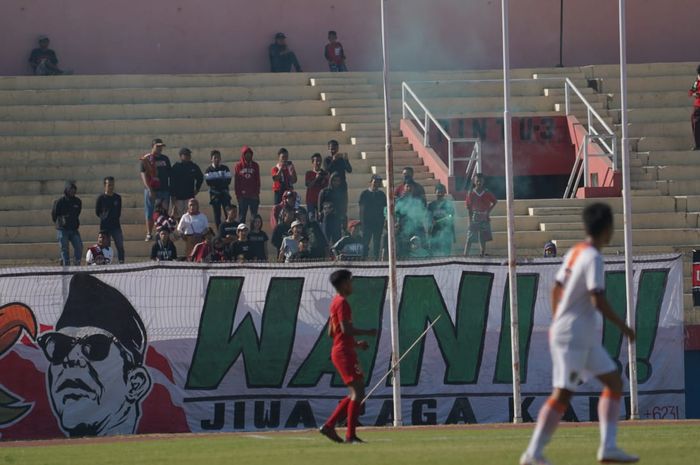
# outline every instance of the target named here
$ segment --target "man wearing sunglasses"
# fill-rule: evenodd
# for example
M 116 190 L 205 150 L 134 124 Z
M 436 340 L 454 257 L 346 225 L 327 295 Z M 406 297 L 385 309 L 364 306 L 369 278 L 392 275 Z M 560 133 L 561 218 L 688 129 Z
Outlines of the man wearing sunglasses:
M 50 364 L 47 373 L 47 388 L 53 409 L 63 431 L 70 437 L 87 436 L 98 436 L 135 433 L 141 413 L 140 404 L 151 389 L 151 378 L 143 363 L 147 343 L 145 326 L 134 308 L 124 295 L 114 288 L 87 273 L 77 273 L 71 279 L 67 301 L 53 331 L 42 334 L 37 340 Z

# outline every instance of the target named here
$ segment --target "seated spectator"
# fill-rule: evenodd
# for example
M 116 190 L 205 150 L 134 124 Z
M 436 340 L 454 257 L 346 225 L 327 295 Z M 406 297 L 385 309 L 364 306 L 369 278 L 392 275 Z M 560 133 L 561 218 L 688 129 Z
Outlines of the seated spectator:
M 422 259 L 431 257 L 430 252 L 423 247 L 421 238 L 418 236 L 412 236 L 409 241 L 409 252 L 408 257 L 414 259 Z
M 425 205 L 421 199 L 413 195 L 414 184 L 408 181 L 404 185 L 403 196 L 396 201 L 396 221 L 397 257 L 404 258 L 408 256 L 410 249 L 410 239 L 414 236 L 420 237 L 421 239 L 425 237 L 425 222 L 427 218 L 427 211 Z
M 333 204 L 330 202 L 326 202 L 322 204 L 323 206 L 323 219 L 321 223 L 322 231 L 328 243 L 333 244 L 339 240 L 342 236 L 342 225 L 341 220 L 335 212 Z
M 276 73 L 287 72 L 291 72 L 292 66 L 298 72 L 302 72 L 302 70 L 295 53 L 288 48 L 286 41 L 286 34 L 279 32 L 275 36 L 275 42 L 269 46 L 268 54 L 269 56 L 271 72 Z
M 157 200 L 153 216 L 153 221 L 156 232 L 166 228 L 170 234 L 176 232 L 177 226 L 177 221 L 169 215 L 166 208 L 160 200 Z
M 300 204 L 300 196 L 296 192 L 292 191 L 288 191 L 283 194 L 281 202 L 275 205 L 271 211 L 271 215 L 270 222 L 273 229 L 280 220 L 281 213 L 285 209 L 291 209 L 295 211 L 299 208 Z
M 299 247 L 298 246 L 300 238 L 301 240 L 303 229 L 303 224 L 297 220 L 291 224 L 291 234 L 283 239 L 281 246 L 279 250 L 278 259 L 279 262 L 288 262 L 291 256 L 298 251 Z
M 248 240 L 251 246 L 251 260 L 267 262 L 267 243 L 269 239 L 267 234 L 262 230 L 263 220 L 260 215 L 256 215 L 252 218 L 250 231 L 248 234 Z
M 216 255 L 213 242 L 215 237 L 214 231 L 209 227 L 200 235 L 201 241 L 195 244 L 191 251 L 191 253 L 187 255 L 187 260 L 192 262 L 201 263 L 209 263 L 213 262 Z
M 332 204 L 334 212 L 343 225 L 347 217 L 348 200 L 347 195 L 347 191 L 343 186 L 342 178 L 336 172 L 330 175 L 329 186 L 322 190 L 319 196 L 319 205 L 322 206 L 326 203 Z M 323 211 L 321 208 L 323 220 Z
M 210 230 L 207 217 L 199 209 L 199 202 L 195 199 L 190 199 L 188 203 L 188 211 L 181 218 L 177 228 L 179 234 L 184 239 L 186 244 L 185 255 L 190 256 L 196 244 L 202 242 L 205 233 Z
M 308 212 L 303 208 L 299 208 L 296 213 L 296 219 L 302 222 L 304 230 L 303 235 L 308 239 L 309 253 L 312 258 L 318 260 L 328 258 L 328 243 L 320 225 L 316 220 L 309 220 Z
M 239 262 L 239 263 L 254 260 L 252 243 L 248 240 L 249 228 L 245 223 L 240 223 L 237 228 L 237 240 L 226 247 L 226 261 Z
M 446 199 L 446 189 L 444 185 L 438 183 L 435 188 L 437 199 L 429 204 L 428 209 L 429 219 L 430 249 L 432 256 L 449 256 L 456 238 L 454 222 L 455 212 L 453 202 Z
M 230 205 L 226 210 L 226 217 L 224 222 L 220 224 L 218 231 L 218 235 L 224 242 L 227 245 L 235 241 L 237 236 L 237 229 L 239 225 L 238 216 L 238 210 L 236 205 Z
M 544 257 L 547 258 L 557 257 L 557 248 L 555 243 L 551 241 L 548 241 L 544 246 Z
M 411 183 L 412 187 L 412 195 L 415 197 L 420 199 L 425 205 L 426 201 L 426 197 L 425 190 L 422 185 L 421 185 L 414 180 L 414 169 L 410 166 L 404 168 L 402 172 L 403 180 L 401 184 L 395 188 L 395 196 L 397 199 L 401 197 L 405 194 L 405 186 Z
M 52 75 L 60 75 L 66 73 L 58 67 L 58 59 L 55 51 L 49 48 L 50 40 L 47 36 L 41 36 L 38 43 L 39 47 L 32 50 L 29 58 L 29 62 L 35 75 L 43 76 Z
M 295 221 L 295 214 L 294 210 L 288 208 L 283 210 L 281 217 L 281 222 L 277 224 L 273 230 L 272 235 L 270 242 L 277 252 L 278 252 L 282 244 L 283 239 L 287 236 L 291 227 L 292 222 Z
M 328 43 L 325 48 L 324 52 L 324 56 L 328 63 L 330 72 L 346 72 L 347 68 L 345 62 L 346 58 L 342 44 L 337 39 L 337 35 L 336 31 L 328 31 Z
M 228 261 L 226 253 L 226 245 L 223 240 L 219 237 L 214 237 L 212 244 L 212 249 L 210 257 L 210 263 L 219 263 Z
M 289 154 L 286 148 L 281 148 L 278 152 L 278 161 L 276 165 L 272 167 L 271 172 L 273 183 L 274 204 L 278 204 L 282 202 L 284 194 L 288 191 L 294 191 L 294 185 L 297 181 L 297 176 L 295 168 L 293 164 L 289 159 Z
M 213 210 L 215 223 L 217 228 L 221 225 L 221 214 L 227 207 L 231 205 L 231 197 L 229 189 L 232 179 L 232 175 L 228 167 L 221 163 L 221 153 L 217 150 L 212 150 L 210 155 L 211 163 L 205 171 L 204 178 L 206 183 L 209 188 L 210 204 Z
M 316 153 L 311 156 L 312 165 L 312 169 L 307 171 L 305 175 L 306 197 L 307 209 L 310 220 L 318 220 L 319 216 L 318 200 L 321 190 L 327 187 L 329 178 L 328 172 L 322 169 L 322 157 L 320 153 Z
M 309 249 L 309 238 L 306 236 L 302 236 L 298 242 L 298 250 L 290 256 L 288 262 L 302 262 L 309 261 L 313 259 L 312 255 Z
M 113 252 L 110 246 L 110 234 L 106 231 L 99 231 L 97 238 L 97 243 L 89 248 L 86 255 L 86 265 L 104 265 L 111 264 L 113 259 Z
M 172 216 L 178 220 L 186 211 L 189 199 L 195 198 L 200 190 L 204 180 L 203 174 L 199 166 L 192 161 L 192 151 L 188 148 L 182 148 L 179 152 L 180 161 L 175 163 L 171 168 L 170 192 L 173 200 L 172 205 Z
M 150 256 L 151 260 L 160 261 L 172 261 L 177 259 L 177 250 L 175 245 L 170 238 L 170 229 L 166 227 L 157 230 L 158 232 L 157 239 L 152 247 Z
M 355 220 L 350 222 L 348 229 L 351 233 L 343 237 L 333 245 L 331 249 L 336 260 L 343 261 L 355 261 L 362 260 L 365 256 L 365 249 L 364 242 L 362 238 L 362 230 L 360 221 Z

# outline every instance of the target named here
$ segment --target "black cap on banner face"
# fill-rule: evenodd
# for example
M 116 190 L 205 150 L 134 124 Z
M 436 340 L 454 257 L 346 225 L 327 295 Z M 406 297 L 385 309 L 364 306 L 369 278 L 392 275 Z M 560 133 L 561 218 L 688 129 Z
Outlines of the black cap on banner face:
M 63 311 L 55 327 L 56 331 L 69 327 L 95 327 L 109 332 L 116 338 L 133 357 L 134 361 L 137 365 L 143 364 L 147 340 L 146 329 L 140 317 L 131 303 L 120 291 L 89 274 L 80 272 L 74 275 L 70 281 L 68 297 L 64 306 Z

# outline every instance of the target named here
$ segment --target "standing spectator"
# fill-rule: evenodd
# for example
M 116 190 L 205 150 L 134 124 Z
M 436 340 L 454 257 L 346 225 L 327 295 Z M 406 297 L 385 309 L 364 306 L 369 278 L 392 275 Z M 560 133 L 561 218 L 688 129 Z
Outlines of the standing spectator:
M 95 213 L 100 219 L 100 231 L 106 231 L 114 242 L 117 250 L 118 260 L 121 265 L 125 262 L 125 255 L 123 234 L 120 223 L 120 219 L 122 206 L 122 200 L 119 194 L 115 194 L 115 181 L 114 177 L 109 176 L 104 178 L 103 182 L 104 186 L 104 193 L 97 197 L 95 208 Z
M 270 241 L 272 245 L 275 249 L 278 252 L 282 244 L 283 239 L 287 236 L 291 227 L 292 222 L 295 221 L 295 214 L 294 210 L 286 208 L 288 209 L 284 209 L 280 217 L 281 221 L 276 225 L 272 232 L 272 236 Z
M 430 250 L 433 256 L 449 256 L 456 237 L 454 223 L 455 211 L 453 203 L 445 198 L 446 194 L 446 189 L 443 184 L 438 183 L 435 188 L 437 199 L 429 204 L 428 209 L 429 218 Z
M 292 191 L 286 191 L 282 197 L 282 201 L 274 206 L 271 212 L 270 220 L 271 226 L 273 229 L 279 221 L 281 213 L 284 209 L 291 209 L 296 212 L 300 205 L 300 201 L 299 196 L 296 192 Z
M 189 257 L 195 245 L 201 242 L 205 233 L 208 231 L 209 228 L 207 216 L 199 210 L 199 202 L 195 199 L 190 199 L 188 203 L 188 211 L 180 219 L 177 229 L 180 235 L 186 242 L 185 255 Z
M 401 258 L 406 258 L 410 250 L 410 240 L 413 236 L 417 236 L 421 239 L 425 237 L 425 222 L 427 218 L 427 210 L 425 205 L 419 197 L 413 195 L 414 184 L 408 182 L 404 184 L 403 196 L 396 201 L 396 239 L 397 255 Z
M 275 36 L 275 42 L 269 46 L 268 53 L 270 62 L 271 72 L 276 73 L 287 72 L 291 72 L 292 66 L 298 72 L 303 72 L 294 52 L 289 49 L 286 42 L 286 34 L 279 32 Z
M 322 168 L 322 157 L 320 153 L 316 153 L 311 156 L 312 165 L 312 169 L 307 171 L 305 175 L 306 197 L 307 210 L 310 220 L 317 220 L 319 215 L 318 200 L 321 190 L 328 186 L 328 172 Z
M 329 244 L 333 244 L 339 240 L 342 236 L 342 226 L 340 218 L 335 212 L 333 204 L 330 202 L 325 202 L 323 205 L 323 220 L 321 224 L 322 230 L 326 239 Z
M 324 56 L 328 63 L 330 72 L 346 72 L 347 68 L 345 62 L 346 58 L 343 45 L 337 40 L 337 35 L 336 31 L 328 31 L 328 43 L 325 47 L 324 52 Z
M 240 262 L 247 262 L 255 259 L 253 252 L 254 247 L 248 238 L 249 232 L 249 227 L 244 223 L 240 223 L 237 229 L 237 240 L 228 245 L 226 248 L 225 256 L 227 261 Z
M 291 224 L 291 235 L 284 238 L 280 247 L 278 257 L 278 262 L 288 262 L 291 256 L 298 251 L 299 240 L 301 239 L 303 230 L 303 225 L 300 221 L 296 220 Z
M 347 191 L 346 173 L 352 173 L 352 167 L 349 161 L 347 153 L 339 153 L 339 143 L 335 140 L 330 140 L 328 143 L 328 155 L 325 160 L 324 163 L 326 171 L 331 175 L 337 173 L 343 182 L 344 189 Z
M 214 218 L 217 229 L 221 223 L 221 217 L 222 209 L 225 213 L 226 208 L 231 205 L 231 196 L 229 192 L 229 187 L 232 180 L 232 175 L 229 169 L 226 165 L 221 164 L 221 153 L 217 150 L 212 150 L 210 156 L 211 163 L 205 171 L 204 178 L 206 183 L 209 188 L 210 202 L 214 214 Z
M 326 203 L 331 203 L 333 207 L 333 210 L 342 224 L 345 224 L 347 217 L 348 202 L 347 201 L 347 192 L 343 187 L 343 182 L 341 176 L 337 173 L 331 173 L 328 187 L 322 190 L 319 196 L 319 205 L 322 206 Z M 326 215 L 325 214 L 322 209 L 322 215 Z
M 310 258 L 319 259 L 325 259 L 328 255 L 328 243 L 323 232 L 321 227 L 317 221 L 309 219 L 308 213 L 304 208 L 299 208 L 296 213 L 296 219 L 301 221 L 304 229 L 303 234 L 308 240 L 308 251 L 310 255 Z
M 371 258 L 375 260 L 379 259 L 381 240 L 384 222 L 384 212 L 387 206 L 387 201 L 386 194 L 381 190 L 382 184 L 382 178 L 378 175 L 373 175 L 370 181 L 369 188 L 361 193 L 359 200 L 360 216 L 360 221 L 362 225 L 362 234 L 364 247 L 365 257 L 369 256 L 369 245 L 372 244 L 372 253 Z
M 417 198 L 421 199 L 424 204 L 426 203 L 426 197 L 425 190 L 422 185 L 421 185 L 414 180 L 414 169 L 410 166 L 404 168 L 402 172 L 403 181 L 400 185 L 395 188 L 395 197 L 398 199 L 404 195 L 405 186 L 408 184 L 412 184 L 412 195 Z
M 177 250 L 175 245 L 170 238 L 170 230 L 167 228 L 158 228 L 158 237 L 153 246 L 152 247 L 150 256 L 151 260 L 162 261 L 172 261 L 177 259 Z
M 193 247 L 189 254 L 187 254 L 187 260 L 196 263 L 210 263 L 216 261 L 216 254 L 213 242 L 215 237 L 214 231 L 211 228 L 207 227 L 205 231 L 199 236 L 199 240 Z
M 145 188 L 144 193 L 144 201 L 147 233 L 145 240 L 151 241 L 154 222 L 152 218 L 157 200 L 160 200 L 166 210 L 169 209 L 171 165 L 168 157 L 162 153 L 163 148 L 165 145 L 160 137 L 152 140 L 152 146 L 151 151 L 140 158 L 140 175 Z
M 278 162 L 271 170 L 271 174 L 273 181 L 274 204 L 278 204 L 282 201 L 282 197 L 285 192 L 294 190 L 294 185 L 297 181 L 297 175 L 293 164 L 289 159 L 289 154 L 286 148 L 281 148 L 278 152 Z
M 39 39 L 39 47 L 32 50 L 30 55 L 29 62 L 35 75 L 45 76 L 50 75 L 59 75 L 64 74 L 64 71 L 58 68 L 58 59 L 55 51 L 49 48 L 50 39 L 46 36 L 41 36 Z
M 694 145 L 693 150 L 696 151 L 700 150 L 700 64 L 696 70 L 697 74 L 696 79 L 691 88 L 688 92 L 690 96 L 694 98 L 694 109 L 691 118 L 694 141 Z
M 203 174 L 199 166 L 192 161 L 192 151 L 188 148 L 182 148 L 179 152 L 180 161 L 175 163 L 172 167 L 170 192 L 173 199 L 172 208 L 172 217 L 178 219 L 185 213 L 189 199 L 195 198 L 199 192 L 203 183 Z
M 57 237 L 60 249 L 61 264 L 64 266 L 70 266 L 69 247 L 70 243 L 73 248 L 75 265 L 80 265 L 81 262 L 83 246 L 79 230 L 80 223 L 79 218 L 82 207 L 82 202 L 76 195 L 77 191 L 77 187 L 74 181 L 68 181 L 65 183 L 64 196 L 54 201 L 51 214 L 53 223 L 55 224 L 57 231 Z
M 267 243 L 269 240 L 268 235 L 262 230 L 263 220 L 260 215 L 255 215 L 251 222 L 251 229 L 248 235 L 248 240 L 251 245 L 251 252 L 252 260 L 267 262 Z
M 469 255 L 473 243 L 477 241 L 480 245 L 480 257 L 485 256 L 486 247 L 486 243 L 492 240 L 492 235 L 490 221 L 490 214 L 497 203 L 497 199 L 485 186 L 484 176 L 480 173 L 476 173 L 473 178 L 474 188 L 467 194 L 466 204 L 469 215 L 469 225 L 468 236 L 464 252 L 465 256 Z
M 259 164 L 253 160 L 253 150 L 247 146 L 243 146 L 241 152 L 241 158 L 234 168 L 235 174 L 235 191 L 238 204 L 240 208 L 240 215 L 239 222 L 246 223 L 248 209 L 252 217 L 257 215 L 260 202 L 260 196 L 261 182 Z
M 86 265 L 104 265 L 111 264 L 113 260 L 113 252 L 110 246 L 110 234 L 106 231 L 99 231 L 97 238 L 97 243 L 89 248 L 86 255 Z
M 226 215 L 225 222 L 221 223 L 218 230 L 218 237 L 222 239 L 225 245 L 227 245 L 236 240 L 237 234 L 237 229 L 239 225 L 238 216 L 238 211 L 236 205 L 230 205 L 226 211 Z
M 360 221 L 355 220 L 350 222 L 348 229 L 350 233 L 342 238 L 333 245 L 331 249 L 336 260 L 343 261 L 353 261 L 362 260 L 366 255 L 366 253 L 362 236 L 362 227 Z

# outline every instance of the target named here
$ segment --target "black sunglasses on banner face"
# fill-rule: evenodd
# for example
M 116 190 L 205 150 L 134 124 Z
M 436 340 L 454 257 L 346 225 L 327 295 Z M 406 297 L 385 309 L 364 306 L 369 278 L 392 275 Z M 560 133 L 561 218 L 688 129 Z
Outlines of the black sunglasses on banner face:
M 40 336 L 37 341 L 49 362 L 55 365 L 61 364 L 76 345 L 80 345 L 81 353 L 89 360 L 93 362 L 101 361 L 105 360 L 108 355 L 112 344 L 115 344 L 122 354 L 133 363 L 133 357 L 114 336 L 103 334 L 97 334 L 76 338 L 57 332 L 52 332 Z

